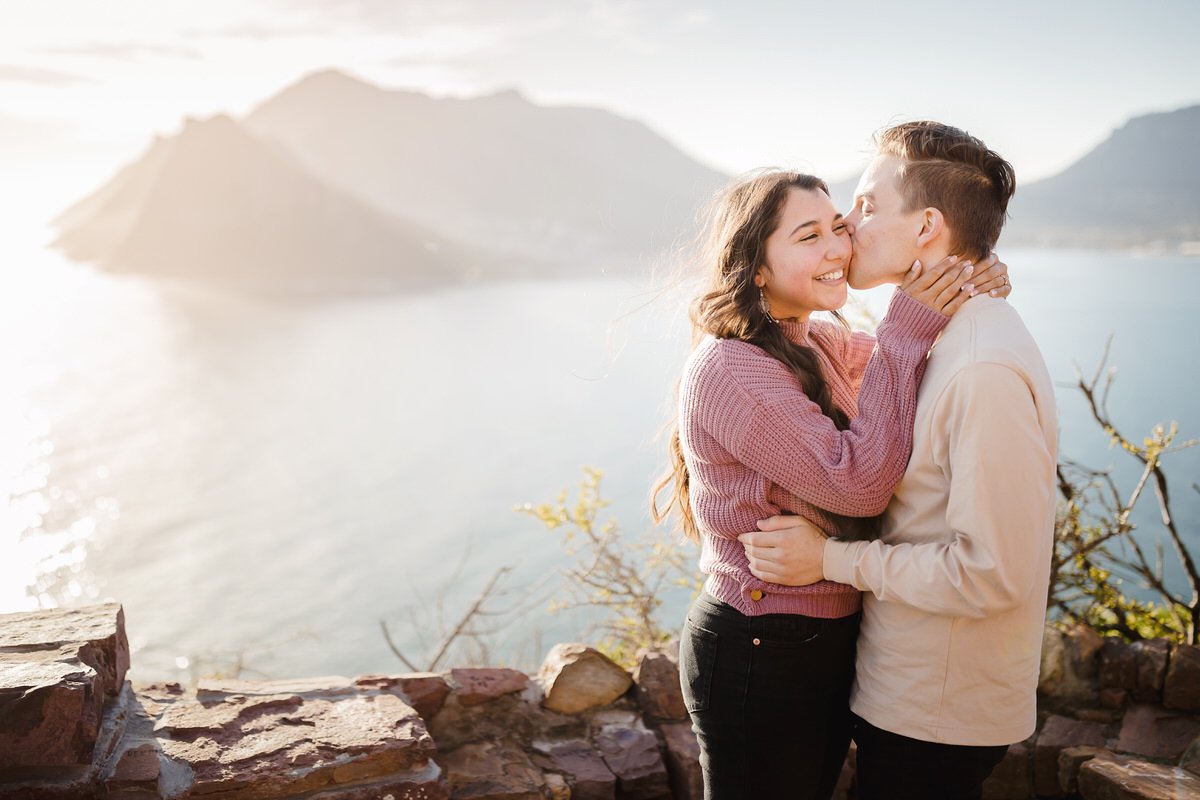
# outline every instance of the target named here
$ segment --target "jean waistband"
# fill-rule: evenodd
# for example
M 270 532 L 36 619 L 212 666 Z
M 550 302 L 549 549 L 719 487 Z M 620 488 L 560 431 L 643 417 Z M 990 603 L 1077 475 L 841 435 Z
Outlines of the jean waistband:
M 822 631 L 845 630 L 857 630 L 861 617 L 861 612 L 838 618 L 825 618 L 796 614 L 777 613 L 754 616 L 747 616 L 731 605 L 703 591 L 695 600 L 688 616 L 693 623 L 701 627 L 719 627 L 726 631 L 748 632 L 753 634 L 785 637 L 809 634 Z

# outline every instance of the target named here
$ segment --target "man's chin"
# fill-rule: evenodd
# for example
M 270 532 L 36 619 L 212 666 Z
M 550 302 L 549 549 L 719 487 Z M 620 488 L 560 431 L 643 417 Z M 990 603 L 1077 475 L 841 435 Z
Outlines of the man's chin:
M 850 288 L 857 291 L 863 291 L 875 288 L 887 282 L 886 279 L 878 275 L 871 275 L 868 270 L 860 269 L 856 269 L 852 266 L 847 272 L 847 283 Z
M 853 272 L 852 270 L 847 273 L 847 284 L 851 290 L 864 290 L 873 288 L 873 285 L 866 283 L 862 278 L 861 274 Z

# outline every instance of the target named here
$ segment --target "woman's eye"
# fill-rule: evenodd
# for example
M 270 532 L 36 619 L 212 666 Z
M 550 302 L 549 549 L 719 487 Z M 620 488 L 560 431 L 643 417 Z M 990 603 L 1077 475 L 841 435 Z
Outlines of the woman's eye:
M 834 227 L 834 232 L 839 234 L 847 231 L 847 227 L 845 224 L 840 224 Z
M 811 234 L 801 238 L 800 241 L 803 242 L 812 241 L 817 238 L 816 234 Z

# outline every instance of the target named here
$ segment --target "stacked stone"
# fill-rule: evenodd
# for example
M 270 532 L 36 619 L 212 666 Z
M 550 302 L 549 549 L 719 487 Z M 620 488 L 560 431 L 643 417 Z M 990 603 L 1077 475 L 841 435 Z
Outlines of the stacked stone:
M 1152 639 L 1131 644 L 1102 637 L 1084 625 L 1062 630 L 1048 625 L 1043 647 L 1039 697 L 1039 727 L 1027 741 L 1013 745 L 984 788 L 987 800 L 1022 800 L 1033 797 L 1081 797 L 1087 800 L 1200 800 L 1200 648 Z
M 202 681 L 196 686 L 128 683 L 129 652 L 121 607 L 109 604 L 87 608 L 0 615 L 0 797 L 27 800 L 71 798 L 307 798 L 311 800 L 489 800 L 645 800 L 702 798 L 698 747 L 683 705 L 675 647 L 642 652 L 632 675 L 591 647 L 575 643 L 553 647 L 537 677 L 503 668 L 452 669 L 447 672 L 263 681 Z M 1012 747 L 984 789 L 989 800 L 1046 797 L 1200 800 L 1200 648 L 1155 641 L 1128 644 L 1100 637 L 1089 628 L 1048 629 L 1043 650 L 1037 733 Z M 853 750 L 836 796 L 844 800 L 852 780 Z
M 0 797 L 21 799 L 171 797 L 273 798 L 300 797 L 327 800 L 409 799 L 442 800 L 449 797 L 441 770 L 432 759 L 436 749 L 418 712 L 407 701 L 402 680 L 394 686 L 359 684 L 339 677 L 276 681 L 203 681 L 189 691 L 177 684 L 134 685 L 124 679 L 130 659 L 122 609 L 116 603 L 71 610 L 0 615 Z
M 0 615 L 0 797 L 84 797 L 99 778 L 99 765 L 111 758 L 126 724 L 126 713 L 121 698 L 129 665 L 129 645 L 125 634 L 123 612 L 115 603 L 50 613 L 36 612 Z M 41 787 L 36 793 L 29 786 Z
M 430 722 L 453 797 L 576 800 L 643 800 L 700 798 L 698 766 L 694 734 L 677 729 L 682 704 L 675 661 L 661 653 L 643 653 L 635 677 L 593 648 L 580 644 L 559 644 L 551 650 L 535 680 L 513 670 L 482 669 L 450 671 L 450 691 Z
M 263 681 L 207 680 L 190 689 L 174 683 L 132 684 L 124 679 L 130 658 L 120 606 L 111 604 L 83 609 L 0 615 L 0 797 L 33 800 L 68 798 L 307 798 L 311 800 L 446 800 L 453 798 L 524 800 L 701 798 L 697 744 L 683 707 L 675 655 L 661 651 L 642 653 L 634 677 L 594 649 L 578 643 L 554 647 L 536 679 L 507 668 L 452 669 L 447 672 Z

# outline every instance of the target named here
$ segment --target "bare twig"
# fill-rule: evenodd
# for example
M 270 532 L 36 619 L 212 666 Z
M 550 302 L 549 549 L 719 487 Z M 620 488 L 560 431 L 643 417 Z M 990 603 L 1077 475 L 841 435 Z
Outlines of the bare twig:
M 416 672 L 420 670 L 400 651 L 393 641 L 391 637 L 385 621 L 381 619 L 379 622 L 383 635 L 387 644 L 391 650 L 411 672 Z
M 1171 510 L 1168 480 L 1162 465 L 1162 457 L 1200 444 L 1198 439 L 1175 443 L 1176 426 L 1157 426 L 1140 446 L 1124 435 L 1113 422 L 1106 406 L 1117 370 L 1105 367 L 1112 343 L 1109 336 L 1100 362 L 1090 380 L 1083 378 L 1077 366 L 1077 388 L 1083 395 L 1094 420 L 1116 445 L 1139 461 L 1144 467 L 1130 494 L 1123 498 L 1111 471 L 1095 471 L 1066 460 L 1058 466 L 1059 493 L 1062 497 L 1056 548 L 1052 563 L 1054 577 L 1050 605 L 1075 616 L 1075 603 L 1087 600 L 1104 607 L 1110 603 L 1108 621 L 1099 626 L 1134 638 L 1138 635 L 1123 616 L 1127 612 L 1164 614 L 1185 642 L 1194 643 L 1197 618 L 1200 614 L 1200 569 L 1180 533 Z M 1133 534 L 1132 512 L 1152 480 L 1158 502 L 1161 522 L 1191 590 L 1187 598 L 1172 590 L 1165 582 L 1162 542 L 1155 543 L 1153 564 Z M 1163 600 L 1158 608 L 1126 599 L 1108 581 L 1112 572 L 1128 573 Z M 1117 556 L 1107 548 L 1110 543 L 1119 543 L 1128 555 Z M 1085 516 L 1085 507 L 1097 505 L 1102 516 Z

